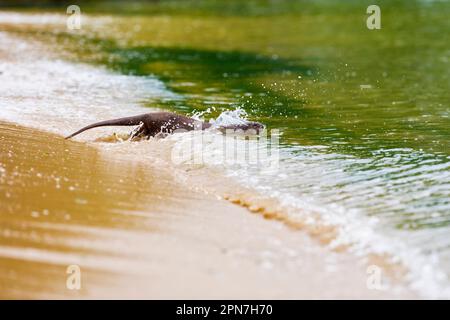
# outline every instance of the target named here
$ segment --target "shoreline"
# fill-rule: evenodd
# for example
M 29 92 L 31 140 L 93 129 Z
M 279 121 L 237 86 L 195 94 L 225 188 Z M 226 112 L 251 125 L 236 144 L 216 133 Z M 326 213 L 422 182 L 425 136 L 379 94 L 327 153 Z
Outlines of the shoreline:
M 53 143 L 71 146 L 76 150 L 74 156 L 81 164 L 88 153 L 95 162 L 84 164 L 90 173 L 96 175 L 97 163 L 101 163 L 102 179 L 110 181 L 116 188 L 116 195 L 122 200 L 115 204 L 120 208 L 121 222 L 134 226 L 122 234 L 116 232 L 123 226 L 114 224 L 106 230 L 105 242 L 100 241 L 100 251 L 107 251 L 107 241 L 115 241 L 117 236 L 124 243 L 118 248 L 110 248 L 113 256 L 119 255 L 119 259 L 106 259 L 94 251 L 92 257 L 74 254 L 70 245 L 68 256 L 85 262 L 94 278 L 118 281 L 117 292 L 129 297 L 177 298 L 177 285 L 183 286 L 180 298 L 404 298 L 416 297 L 408 289 L 396 286 L 391 292 L 367 290 L 366 258 L 358 258 L 347 252 L 335 252 L 311 239 L 305 230 L 296 230 L 281 222 L 263 219 L 260 215 L 251 215 L 249 211 L 264 213 L 243 198 L 236 197 L 234 185 L 222 180 L 225 187 L 221 189 L 211 188 L 211 178 L 216 177 L 211 169 L 187 171 L 167 166 L 169 147 L 152 140 L 147 143 L 107 143 L 108 137 L 94 140 L 111 130 L 106 129 L 87 132 L 81 141 L 61 141 L 65 131 L 73 131 L 87 122 L 135 112 L 149 111 L 136 103 L 148 86 L 156 87 L 154 94 L 169 94 L 156 80 L 148 79 L 137 85 L 136 96 L 128 97 L 127 88 L 136 88 L 134 77 L 118 75 L 94 67 L 57 61 L 56 66 L 51 64 L 52 75 L 46 78 L 25 78 L 24 83 L 49 80 L 59 91 L 50 90 L 41 95 L 39 102 L 27 91 L 6 101 L 2 106 L 13 108 L 7 117 L 1 116 L 1 120 L 13 121 L 20 113 L 19 123 L 27 126 L 19 129 L 17 141 L 26 137 L 37 158 L 41 149 Z M 54 255 L 52 250 L 44 251 L 23 246 L 18 249 L 5 245 L 0 251 L 4 264 L 13 266 L 8 273 L 29 263 L 37 264 L 35 271 L 39 276 L 43 264 L 58 274 L 59 281 L 66 276 L 61 264 L 67 262 L 66 255 Z M 74 241 L 64 233 L 71 233 L 63 214 L 62 219 L 49 225 L 26 227 L 24 233 L 44 229 L 43 237 L 54 228 L 63 234 L 62 240 Z M 105 231 L 102 224 L 95 224 L 92 230 L 83 225 L 96 215 L 84 208 L 87 217 L 80 217 L 81 226 L 75 224 L 75 229 L 97 241 L 96 232 Z M 115 297 L 110 287 L 101 283 L 82 293 L 82 297 Z M 151 227 L 153 218 L 164 226 L 162 234 L 147 234 L 148 229 L 135 227 L 134 217 Z M 116 214 L 114 206 L 104 208 L 109 198 L 105 193 L 98 206 L 107 222 Z M 138 278 L 120 272 L 113 277 L 105 276 L 102 272 L 117 272 L 116 268 L 105 268 L 116 263 L 139 274 Z M 137 246 L 136 255 L 144 257 L 144 262 L 135 263 L 133 258 L 120 256 L 130 246 Z M 111 189 L 107 184 L 89 189 L 87 181 L 77 181 L 82 187 L 85 182 L 84 194 L 102 194 L 102 188 Z M 34 65 L 35 61 L 22 61 L 10 53 L 6 64 L 24 63 L 22 67 Z M 72 86 L 84 88 L 82 99 L 77 99 L 74 92 L 64 93 L 64 86 L 68 89 Z M 41 51 L 28 44 L 19 50 L 25 50 L 32 56 L 40 56 Z M 47 218 L 35 210 L 29 210 L 24 222 L 33 221 L 37 212 L 42 220 Z M 66 190 L 64 196 L 76 203 L 84 200 L 71 194 L 77 187 L 73 190 Z M 79 297 L 70 293 L 58 283 L 62 297 Z M 99 79 L 108 83 L 112 88 L 95 87 Z M 318 228 L 314 235 L 328 237 L 326 230 Z M 107 92 L 116 92 L 119 87 L 123 92 L 118 96 L 107 96 Z M 45 60 L 37 71 L 46 70 L 50 62 Z M 40 164 L 31 158 L 26 158 L 34 167 Z M 96 259 L 106 271 L 98 272 Z M 153 256 L 164 259 L 161 264 L 153 260 Z M 207 256 L 207 264 L 196 271 Z M 69 75 L 65 82 L 61 82 L 63 73 Z M 14 285 L 5 280 L 1 287 Z M 41 105 L 28 110 L 27 106 L 36 104 Z M 246 291 L 239 287 L 241 283 L 246 283 Z M 188 260 L 196 261 L 185 269 Z M 144 207 L 137 207 L 136 201 L 144 203 Z M 21 200 L 18 205 L 28 205 L 27 201 Z M 35 260 L 40 254 L 44 257 L 43 261 Z M 82 247 L 86 250 L 90 243 L 83 243 Z M 121 184 L 113 179 L 120 175 Z M 122 181 L 133 181 L 130 187 Z M 135 288 L 127 292 L 131 282 Z M 51 261 L 60 261 L 57 268 Z M 151 274 L 139 272 L 152 269 Z M 218 293 L 211 292 L 215 288 L 221 288 Z M 58 150 L 63 156 L 65 147 Z M 15 125 L 3 124 L 7 129 Z M 229 192 L 228 201 L 222 199 Z M 88 80 L 94 72 L 94 81 Z M 47 109 L 49 102 L 57 101 Z M 52 162 L 58 168 L 62 163 Z M 56 245 L 50 242 L 48 250 Z M 54 133 L 50 134 L 37 130 L 45 130 Z M 78 166 L 78 174 L 84 171 Z M 167 218 L 166 211 L 173 213 Z M 62 117 L 61 107 L 66 114 Z M 122 103 L 128 105 L 120 109 Z M 4 243 L 9 244 L 7 236 Z M 127 236 L 132 238 L 128 244 Z
M 82 143 L 65 141 L 60 137 L 31 129 L 2 123 L 0 127 L 1 136 L 11 140 L 16 136 L 7 131 L 20 132 L 21 139 L 18 148 L 27 147 L 27 154 L 12 149 L 13 164 L 18 156 L 46 178 L 46 167 L 54 170 L 60 159 L 48 159 L 46 166 L 39 168 L 39 156 L 48 149 L 67 154 L 74 164 L 85 158 L 85 163 L 73 169 L 77 172 L 84 171 L 92 155 L 96 158 L 96 174 L 100 180 L 110 182 L 109 187 L 117 197 L 126 186 L 128 195 L 134 198 L 133 192 L 139 193 L 139 203 L 123 197 L 117 202 L 110 198 L 109 208 L 102 208 L 106 203 L 88 199 L 86 205 L 64 206 L 71 216 L 70 221 L 64 218 L 67 212 L 58 214 L 58 210 L 48 209 L 48 215 L 31 216 L 34 211 L 13 210 L 12 214 L 20 216 L 17 221 L 9 221 L 9 237 L 5 237 L 5 230 L 3 226 L 0 249 L 3 276 L 15 271 L 17 279 L 27 279 L 26 274 L 52 274 L 33 279 L 35 286 L 52 288 L 49 292 L 21 291 L 25 286 L 22 281 L 15 282 L 4 276 L 0 282 L 5 298 L 25 297 L 30 298 L 169 298 L 173 299 L 228 298 L 284 299 L 349 298 L 408 298 L 415 297 L 409 291 L 398 288 L 392 291 L 369 290 L 366 286 L 367 277 L 363 261 L 346 253 L 336 253 L 319 244 L 303 232 L 294 230 L 279 222 L 264 219 L 257 215 L 250 214 L 246 209 L 201 191 L 193 191 L 176 181 L 158 165 L 146 165 L 142 162 L 131 163 L 114 154 L 109 156 L 93 147 Z M 71 203 L 87 191 L 93 194 L 104 192 L 103 186 L 93 187 L 84 186 L 81 180 L 75 190 L 70 191 L 70 185 L 77 184 L 77 179 L 70 173 L 72 169 L 67 167 L 66 175 L 73 176 L 66 186 L 39 187 L 39 191 L 46 189 L 47 196 L 41 199 L 40 204 L 45 207 L 52 206 L 54 192 Z M 64 288 L 67 264 L 76 262 L 87 272 L 81 292 L 74 292 Z M 9 246 L 12 239 L 26 241 L 29 233 L 33 233 L 35 239 L 48 239 L 43 243 L 33 240 L 25 246 Z M 137 169 L 140 173 L 139 181 L 131 184 L 126 178 L 132 178 Z M 19 197 L 19 205 L 26 206 L 28 201 Z M 56 238 L 64 248 L 54 249 Z M 114 223 L 114 217 L 119 213 L 121 223 Z M 8 178 L 9 169 L 6 164 L 5 172 Z M 92 214 L 93 208 L 101 211 Z M 40 197 L 35 194 L 27 199 Z M 10 208 L 16 203 L 9 201 Z M 26 175 L 26 170 L 17 175 Z M 103 217 L 97 220 L 96 215 Z

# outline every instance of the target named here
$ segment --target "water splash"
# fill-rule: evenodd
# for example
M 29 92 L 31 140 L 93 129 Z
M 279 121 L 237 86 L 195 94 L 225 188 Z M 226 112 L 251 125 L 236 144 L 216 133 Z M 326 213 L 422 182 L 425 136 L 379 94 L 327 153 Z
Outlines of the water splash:
M 247 116 L 248 116 L 247 112 L 243 109 L 239 107 L 236 108 L 232 110 L 228 110 L 224 111 L 215 119 L 210 120 L 210 121 L 213 125 L 213 127 L 218 127 L 223 126 L 221 127 L 232 125 L 239 125 L 248 123 Z

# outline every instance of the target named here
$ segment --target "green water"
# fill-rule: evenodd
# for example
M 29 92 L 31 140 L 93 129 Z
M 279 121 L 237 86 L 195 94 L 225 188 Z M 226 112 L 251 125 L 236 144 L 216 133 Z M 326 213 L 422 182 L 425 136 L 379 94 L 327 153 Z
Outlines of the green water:
M 283 143 L 320 144 L 330 145 L 338 151 L 358 153 L 381 148 L 415 148 L 448 156 L 450 151 L 450 78 L 449 3 L 432 3 L 409 1 L 380 2 L 382 30 L 369 30 L 366 26 L 366 8 L 370 1 L 351 2 L 345 5 L 324 1 L 315 4 L 279 1 L 248 4 L 240 10 L 237 2 L 215 1 L 181 6 L 177 8 L 173 2 L 138 10 L 148 14 L 144 15 L 129 12 L 125 19 L 119 19 L 114 26 L 114 35 L 106 34 L 108 41 L 100 41 L 101 50 L 108 53 L 106 64 L 123 72 L 141 75 L 154 74 L 165 81 L 169 88 L 184 95 L 181 101 L 152 101 L 151 105 L 188 113 L 214 106 L 217 111 L 211 117 L 232 105 L 243 107 L 252 118 L 284 131 Z M 165 8 L 169 14 L 163 14 Z
M 169 88 L 182 94 L 183 99 L 179 101 L 150 101 L 149 105 L 188 113 L 207 109 L 213 105 L 217 110 L 209 115 L 215 117 L 221 110 L 240 105 L 252 118 L 284 131 L 283 143 L 322 144 L 332 146 L 336 151 L 357 154 L 381 148 L 415 148 L 448 156 L 450 152 L 450 92 L 450 43 L 448 36 L 450 29 L 450 2 L 404 1 L 378 1 L 381 11 L 381 30 L 369 30 L 366 26 L 366 7 L 374 1 L 351 1 L 344 4 L 327 1 L 310 3 L 302 1 L 251 1 L 243 5 L 236 1 L 165 1 L 152 5 L 138 2 L 133 5 L 103 3 L 87 6 L 84 12 L 114 14 L 116 18 L 109 29 L 94 36 L 89 30 L 77 33 L 63 31 L 59 35 L 69 47 L 75 43 L 79 59 L 100 62 L 124 73 L 143 75 L 152 74 L 165 81 Z
M 179 94 L 179 99 L 150 99 L 144 104 L 188 114 L 203 111 L 206 118 L 215 117 L 223 111 L 239 107 L 247 111 L 250 118 L 282 131 L 281 141 L 284 150 L 279 173 L 269 177 L 260 176 L 259 184 L 270 185 L 277 196 L 302 206 L 305 200 L 317 201 L 317 206 L 336 213 L 356 212 L 360 215 L 380 218 L 380 226 L 376 231 L 392 241 L 386 246 L 400 253 L 411 247 L 425 256 L 432 253 L 440 256 L 435 268 L 444 270 L 447 277 L 450 264 L 450 244 L 448 237 L 450 222 L 450 22 L 450 2 L 446 1 L 259 1 L 164 1 L 151 4 L 140 2 L 126 5 L 116 2 L 87 4 L 82 10 L 86 13 L 106 15 L 112 19 L 106 26 L 95 28 L 87 24 L 80 32 L 70 32 L 64 29 L 9 27 L 9 31 L 49 41 L 64 47 L 70 59 L 105 65 L 124 74 L 153 75 L 162 80 L 169 89 Z M 381 9 L 381 30 L 369 30 L 366 26 L 366 7 L 377 3 Z M 448 280 L 436 280 L 441 287 L 429 284 L 436 296 L 445 296 L 450 287 Z M 405 253 L 412 268 L 417 263 L 416 277 L 421 278 L 421 258 Z M 326 151 L 304 148 L 318 145 L 326 147 Z

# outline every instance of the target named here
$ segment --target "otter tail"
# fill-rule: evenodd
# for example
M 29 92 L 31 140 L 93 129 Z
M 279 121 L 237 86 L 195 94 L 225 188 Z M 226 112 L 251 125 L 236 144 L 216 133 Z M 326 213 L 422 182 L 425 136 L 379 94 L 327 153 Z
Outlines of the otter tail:
M 98 127 L 107 126 L 127 126 L 138 125 L 142 122 L 143 122 L 145 118 L 149 114 L 144 114 L 136 116 L 115 119 L 98 122 L 84 127 L 70 135 L 64 138 L 67 139 L 71 138 L 87 130 Z

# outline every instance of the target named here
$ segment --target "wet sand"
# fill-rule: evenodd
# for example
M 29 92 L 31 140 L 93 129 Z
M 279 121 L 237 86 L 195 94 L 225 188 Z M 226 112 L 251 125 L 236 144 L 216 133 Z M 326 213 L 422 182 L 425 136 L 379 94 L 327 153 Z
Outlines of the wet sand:
M 89 123 L 110 118 L 150 111 L 137 102 L 151 96 L 163 97 L 171 94 L 157 79 L 123 76 L 89 66 L 57 60 L 44 44 L 2 32 L 0 54 L 1 79 L 0 92 L 0 298 L 12 299 L 63 298 L 254 298 L 415 298 L 403 285 L 394 283 L 385 291 L 367 289 L 367 268 L 370 262 L 367 258 L 357 258 L 350 253 L 333 251 L 319 242 L 324 230 L 315 230 L 317 237 L 312 238 L 309 233 L 279 221 L 265 219 L 241 202 L 223 200 L 229 192 L 241 195 L 240 190 L 210 169 L 173 165 L 170 161 L 171 148 L 174 142 L 169 139 L 138 142 L 119 142 L 110 134 L 129 130 L 95 129 L 67 142 L 62 137 Z M 68 265 L 78 265 L 81 269 L 81 290 L 69 290 L 66 286 Z M 390 280 L 382 271 L 383 283 Z
M 389 298 L 412 297 L 411 293 L 399 288 L 382 291 L 367 289 L 366 261 L 353 257 L 347 253 L 332 252 L 304 233 L 279 222 L 264 219 L 211 193 L 194 191 L 195 187 L 183 184 L 164 167 L 109 154 L 91 145 L 74 141 L 65 141 L 59 136 L 7 123 L 0 123 L 0 220 L 0 298 L 8 298 L 251 298 Z M 66 288 L 67 267 L 74 264 L 81 268 L 81 290 L 70 290 Z

